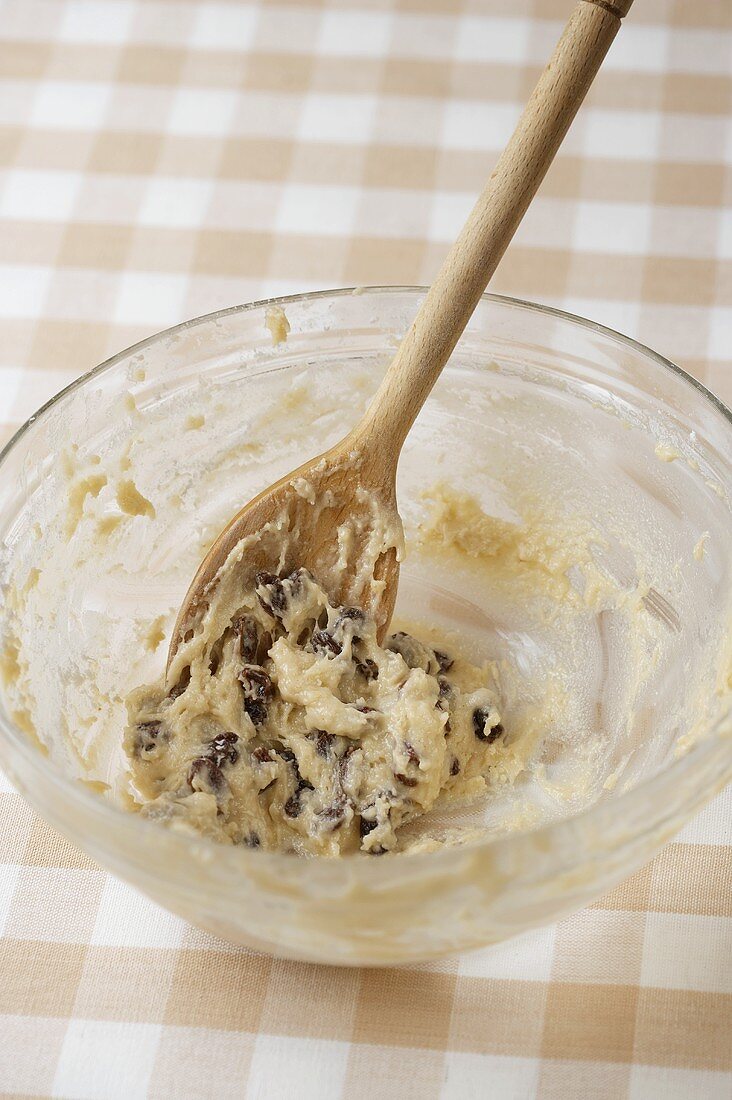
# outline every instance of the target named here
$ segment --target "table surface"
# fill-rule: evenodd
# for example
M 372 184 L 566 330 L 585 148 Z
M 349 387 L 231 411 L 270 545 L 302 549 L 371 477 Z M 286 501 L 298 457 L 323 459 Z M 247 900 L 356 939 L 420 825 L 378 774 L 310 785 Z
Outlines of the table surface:
M 274 294 L 332 286 L 429 281 L 495 160 L 572 5 L 571 0 L 318 0 L 298 3 L 170 0 L 0 0 L 0 429 L 6 439 L 25 416 L 74 377 L 146 334 L 219 307 Z M 105 1098 L 207 1096 L 562 1098 L 730 1098 L 732 1094 L 732 796 L 722 794 L 643 870 L 593 906 L 552 926 L 491 949 L 425 967 L 362 971 L 287 963 L 230 947 L 172 917 L 111 877 L 39 820 L 5 781 L 0 798 L 0 1094 Z M 555 304 L 618 328 L 676 360 L 728 401 L 732 398 L 732 11 L 729 0 L 638 0 L 584 108 L 492 284 L 496 291 Z

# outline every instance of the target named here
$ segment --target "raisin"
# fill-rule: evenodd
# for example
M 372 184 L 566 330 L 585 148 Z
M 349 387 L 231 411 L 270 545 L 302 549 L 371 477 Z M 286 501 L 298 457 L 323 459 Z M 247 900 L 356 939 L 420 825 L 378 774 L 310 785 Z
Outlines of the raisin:
M 268 656 L 273 640 L 271 632 L 267 631 L 263 631 L 260 637 L 257 653 L 257 658 L 255 663 L 262 665 L 266 657 Z
M 451 698 L 453 694 L 453 690 L 449 681 L 443 678 L 438 678 L 439 697 L 440 699 Z
M 278 749 L 279 756 L 288 763 L 293 769 L 296 787 L 295 792 L 297 794 L 304 790 L 314 790 L 313 785 L 307 780 L 303 778 L 300 772 L 297 759 L 293 751 L 286 748 Z
M 338 762 L 338 778 L 341 785 L 345 782 L 348 776 L 349 764 L 351 756 L 356 752 L 359 746 L 356 744 L 350 743 L 347 747 Z
M 261 846 L 261 841 L 259 835 L 253 831 L 243 838 L 244 845 L 249 848 L 257 848 Z
M 225 635 L 223 635 L 211 646 L 209 665 L 209 672 L 211 676 L 215 676 L 220 668 L 224 645 Z
M 377 821 L 375 820 L 371 821 L 366 819 L 362 816 L 359 823 L 359 829 L 361 838 L 365 837 L 377 827 Z
M 311 643 L 314 650 L 326 654 L 330 653 L 337 656 L 342 652 L 342 645 L 327 631 L 319 629 L 312 632 Z
M 412 788 L 417 786 L 418 782 L 417 778 L 408 777 L 401 773 L 394 773 L 396 779 L 400 782 L 405 786 Z
M 360 622 L 364 621 L 365 615 L 361 608 L 347 606 L 341 608 L 338 615 L 338 621 L 350 620 Z
M 303 567 L 299 567 L 290 573 L 286 580 L 290 583 L 292 594 L 298 594 L 301 590 L 304 580 L 311 580 L 312 577 L 308 570 Z
M 328 756 L 332 745 L 336 737 L 324 730 L 314 729 L 307 735 L 310 739 L 315 741 L 316 751 L 320 756 L 324 757 Z
M 245 698 L 260 700 L 271 699 L 275 693 L 274 685 L 268 674 L 261 667 L 254 665 L 245 665 L 239 673 L 238 677 L 244 690 Z
M 252 616 L 244 615 L 234 620 L 232 624 L 234 631 L 239 638 L 239 646 L 241 659 L 246 664 L 255 664 L 259 642 L 259 634 L 257 622 Z
M 296 767 L 297 786 L 293 794 L 289 797 L 284 806 L 284 813 L 289 817 L 295 817 L 299 815 L 302 809 L 301 798 L 303 791 L 311 791 L 314 789 L 311 783 L 301 777 L 299 772 Z
M 435 658 L 439 667 L 440 672 L 446 672 L 450 670 L 454 663 L 454 659 L 442 651 L 434 650 Z
M 419 765 L 420 761 L 420 757 L 410 742 L 404 741 L 404 748 L 410 762 Z
M 190 667 L 186 666 L 183 670 L 177 683 L 172 687 L 168 693 L 168 697 L 172 700 L 177 699 L 186 689 L 190 682 L 191 676 Z
M 414 667 L 409 660 L 414 656 L 414 641 L 406 632 L 399 631 L 390 636 L 385 643 L 385 648 L 391 651 L 398 653 L 402 656 L 409 667 Z
M 458 758 L 454 758 L 451 764 L 450 771 L 450 776 L 457 776 L 460 771 L 460 763 Z
M 429 673 L 432 662 L 431 652 L 421 642 L 404 632 L 397 632 L 388 638 L 385 644 L 385 648 L 400 655 L 410 669 L 421 669 Z
M 138 723 L 136 727 L 138 732 L 135 742 L 135 755 L 139 755 L 143 752 L 150 752 L 156 748 L 158 739 L 163 729 L 162 722 L 155 720 L 151 720 Z M 167 740 L 167 736 L 163 736 L 161 740 Z
M 239 758 L 239 752 L 236 746 L 239 739 L 235 733 L 231 732 L 226 732 L 218 735 L 210 744 L 208 754 L 219 769 L 226 763 L 235 764 Z
M 255 579 L 258 590 L 263 588 L 264 592 L 256 591 L 257 599 L 264 610 L 275 619 L 281 619 L 287 605 L 287 595 L 282 580 L 274 574 L 265 571 L 257 572 Z
M 275 586 L 282 583 L 280 579 L 277 575 L 267 571 L 258 571 L 255 575 L 255 581 L 257 586 L 262 586 L 266 587 L 271 585 Z
M 339 612 L 335 625 L 335 629 L 342 635 L 344 626 L 349 622 L 354 623 L 354 629 L 352 635 L 352 639 L 354 643 L 360 642 L 362 640 L 355 631 L 355 624 L 359 624 L 365 622 L 365 614 L 360 608 L 354 607 L 342 607 Z
M 265 763 L 273 761 L 275 757 L 273 751 L 265 746 L 260 746 L 253 750 L 252 755 L 258 763 Z
M 319 812 L 317 816 L 322 821 L 330 825 L 331 831 L 334 831 L 341 827 L 345 819 L 346 803 L 345 798 L 340 798 L 331 805 Z
M 364 704 L 359 704 L 354 707 L 359 712 L 364 714 L 379 713 L 377 709 Z
M 162 727 L 162 722 L 158 720 L 150 720 L 148 721 L 144 721 L 137 724 L 137 729 L 144 732 L 155 741 L 160 734 Z
M 202 756 L 193 760 L 189 768 L 187 779 L 189 786 L 194 790 L 202 790 L 207 786 L 216 791 L 220 791 L 224 786 L 225 782 L 222 771 L 211 758 Z M 194 786 L 195 780 L 199 780 L 199 786 Z
M 370 681 L 378 679 L 379 671 L 378 666 L 375 661 L 367 657 L 366 659 L 357 663 L 355 667 L 356 668 L 356 672 L 363 676 L 367 681 Z
M 499 723 L 491 727 L 488 725 L 491 718 L 491 711 L 486 708 L 476 708 L 473 713 L 473 725 L 475 736 L 480 740 L 488 743 L 492 743 L 500 737 L 504 731 L 504 727 Z
M 244 703 L 244 707 L 245 711 L 255 726 L 263 725 L 267 720 L 268 714 L 268 710 L 266 706 L 262 701 L 255 699 L 249 699 L 245 698 Z

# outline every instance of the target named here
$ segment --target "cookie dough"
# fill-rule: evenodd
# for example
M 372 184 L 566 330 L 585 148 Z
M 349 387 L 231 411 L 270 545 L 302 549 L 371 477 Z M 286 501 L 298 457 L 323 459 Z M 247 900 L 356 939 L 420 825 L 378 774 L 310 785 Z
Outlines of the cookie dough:
M 444 801 L 484 792 L 488 775 L 505 752 L 504 734 L 489 666 L 477 667 L 458 654 L 445 652 L 400 631 L 378 645 L 375 624 L 357 607 L 334 606 L 319 583 L 303 568 L 284 576 L 258 572 L 254 589 L 244 594 L 222 633 L 179 650 L 174 667 L 179 680 L 136 690 L 128 701 L 130 720 L 125 737 L 135 793 L 146 816 L 223 842 L 310 855 L 334 856 L 359 850 L 375 855 L 398 849 L 400 827 Z

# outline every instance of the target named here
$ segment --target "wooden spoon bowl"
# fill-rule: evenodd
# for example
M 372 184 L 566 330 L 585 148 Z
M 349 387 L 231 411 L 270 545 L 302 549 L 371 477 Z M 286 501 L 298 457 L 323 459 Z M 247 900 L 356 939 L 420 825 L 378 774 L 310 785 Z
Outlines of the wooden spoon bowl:
M 360 447 L 355 434 L 327 452 L 311 460 L 266 489 L 236 514 L 218 537 L 198 569 L 180 611 L 173 634 L 176 644 L 170 647 L 168 666 L 177 648 L 208 603 L 221 569 L 244 539 L 252 539 L 235 565 L 242 590 L 254 586 L 258 571 L 273 571 L 282 576 L 304 566 L 322 584 L 334 602 L 361 607 L 375 619 L 380 639 L 387 628 L 396 599 L 399 569 L 398 551 L 401 544 L 401 524 L 396 505 L 395 471 L 366 462 L 369 452 Z M 348 566 L 344 569 L 339 557 L 347 539 Z

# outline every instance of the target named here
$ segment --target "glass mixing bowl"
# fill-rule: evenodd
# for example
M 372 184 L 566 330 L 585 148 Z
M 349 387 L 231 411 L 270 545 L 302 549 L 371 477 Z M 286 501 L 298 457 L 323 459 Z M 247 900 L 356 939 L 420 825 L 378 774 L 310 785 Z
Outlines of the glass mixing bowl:
M 69 387 L 31 418 L 4 449 L 0 466 L 3 614 L 0 761 L 17 787 L 40 814 L 104 866 L 180 916 L 227 940 L 299 959 L 346 964 L 411 962 L 498 941 L 588 903 L 649 859 L 732 774 L 729 643 L 732 523 L 732 425 L 729 412 L 699 384 L 651 350 L 593 323 L 533 304 L 486 295 L 405 445 L 398 489 L 409 544 L 417 548 L 428 505 L 420 494 L 441 482 L 474 497 L 486 513 L 513 521 L 518 500 L 553 516 L 554 556 L 540 567 L 584 599 L 589 577 L 562 565 L 562 549 L 581 519 L 595 575 L 628 597 L 600 610 L 589 601 L 570 636 L 564 620 L 532 619 L 506 586 L 495 592 L 489 568 L 416 550 L 404 563 L 397 616 L 459 631 L 474 652 L 512 668 L 518 690 L 503 702 L 507 729 L 522 709 L 521 680 L 567 688 L 567 712 L 536 737 L 530 778 L 452 822 L 463 843 L 395 856 L 316 860 L 223 846 L 170 830 L 129 812 L 120 742 L 126 691 L 161 672 L 172 617 L 202 552 L 229 516 L 258 490 L 343 435 L 361 412 L 423 297 L 420 289 L 388 288 L 314 294 L 233 308 L 180 325 L 116 356 Z M 292 330 L 286 342 L 272 343 L 279 326 L 272 307 L 285 309 Z

